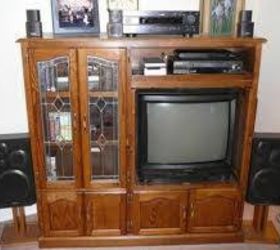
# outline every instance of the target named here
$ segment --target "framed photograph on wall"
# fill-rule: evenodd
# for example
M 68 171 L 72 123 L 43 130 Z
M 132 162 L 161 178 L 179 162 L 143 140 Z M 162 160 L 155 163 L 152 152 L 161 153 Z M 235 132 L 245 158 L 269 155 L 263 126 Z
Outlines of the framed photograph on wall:
M 236 34 L 237 29 L 237 25 L 240 11 L 244 9 L 245 5 L 245 0 L 203 0 L 202 3 L 203 22 L 203 26 L 202 30 L 204 34 L 208 34 L 212 36 L 231 36 Z
M 107 0 L 108 5 L 108 9 L 112 10 L 113 9 L 130 10 L 138 10 L 138 0 Z
M 51 0 L 52 6 L 52 10 L 53 30 L 55 34 L 71 34 L 80 33 L 78 34 L 84 33 L 99 34 L 100 30 L 99 21 L 98 0 Z

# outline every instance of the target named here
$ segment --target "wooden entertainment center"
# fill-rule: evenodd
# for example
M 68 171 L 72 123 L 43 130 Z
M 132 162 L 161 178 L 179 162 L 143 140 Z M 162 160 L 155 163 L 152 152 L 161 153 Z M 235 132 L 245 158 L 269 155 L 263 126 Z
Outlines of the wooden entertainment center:
M 179 36 L 155 36 L 115 39 L 88 37 L 50 37 L 39 39 L 20 39 L 22 51 L 29 126 L 31 137 L 33 162 L 36 181 L 38 214 L 40 233 L 39 243 L 41 247 L 106 246 L 177 244 L 227 242 L 244 242 L 243 212 L 247 183 L 251 145 L 254 130 L 261 51 L 265 39 L 237 38 L 212 38 L 208 37 L 186 38 Z M 137 178 L 137 130 L 136 125 L 137 113 L 136 92 L 142 89 L 202 89 L 238 88 L 242 93 L 238 107 L 238 127 L 235 150 L 236 180 L 224 181 L 172 184 L 140 184 Z M 243 52 L 246 56 L 246 71 L 239 74 L 197 74 L 154 76 L 145 76 L 139 71 L 143 57 L 152 57 L 171 54 L 176 49 L 224 49 Z M 256 220 L 261 221 L 261 215 Z

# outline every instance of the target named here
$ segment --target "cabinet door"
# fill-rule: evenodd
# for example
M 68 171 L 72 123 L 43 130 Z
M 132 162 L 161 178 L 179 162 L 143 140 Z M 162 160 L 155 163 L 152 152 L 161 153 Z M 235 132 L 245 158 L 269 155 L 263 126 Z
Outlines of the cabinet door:
M 133 204 L 132 225 L 134 234 L 147 235 L 181 234 L 185 232 L 186 224 L 186 214 L 187 194 L 183 192 L 151 192 L 146 193 L 140 193 L 134 194 L 133 199 Z
M 87 235 L 97 236 L 101 236 L 108 235 L 106 236 L 115 235 L 120 235 L 125 234 L 126 224 L 125 220 L 126 206 L 126 194 L 121 194 L 100 193 L 98 194 L 86 194 L 85 202 L 86 210 L 86 231 Z
M 125 54 L 123 50 L 115 49 L 105 49 L 83 50 L 79 50 L 80 88 L 82 127 L 84 178 L 86 187 L 114 187 L 125 186 L 125 161 L 125 103 L 124 91 L 126 83 L 125 78 Z
M 197 190 L 192 192 L 190 198 L 190 207 L 188 217 L 188 232 L 232 232 L 240 230 L 241 224 L 241 200 L 239 192 L 236 190 L 219 189 L 215 190 Z
M 42 220 L 43 220 L 41 224 L 43 227 L 44 236 L 79 236 L 83 234 L 83 228 L 82 205 L 82 195 L 74 192 L 41 192 L 41 206 L 42 212 L 41 216 Z
M 80 164 L 80 145 L 78 131 L 79 131 L 78 116 L 78 96 L 77 85 L 76 62 L 76 54 L 75 50 L 61 50 L 40 49 L 31 51 L 31 77 L 32 99 L 34 110 L 30 111 L 34 114 L 34 119 L 31 124 L 36 132 L 38 138 L 32 138 L 36 142 L 31 144 L 36 147 L 38 154 L 34 156 L 35 165 L 38 169 L 39 184 L 41 188 L 61 186 L 74 187 L 80 185 L 80 172 L 77 168 Z

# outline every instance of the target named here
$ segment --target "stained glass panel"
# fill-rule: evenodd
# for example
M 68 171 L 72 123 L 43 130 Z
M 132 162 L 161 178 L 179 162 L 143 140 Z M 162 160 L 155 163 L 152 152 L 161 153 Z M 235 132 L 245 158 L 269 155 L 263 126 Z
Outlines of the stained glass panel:
M 73 167 L 73 153 L 72 122 L 71 107 L 70 92 L 69 69 L 69 61 L 67 57 L 61 57 L 46 61 L 42 61 L 37 63 L 38 71 L 38 77 L 40 89 L 39 88 L 40 96 L 40 102 L 43 125 L 42 125 L 45 154 L 46 175 L 48 181 L 69 180 L 74 180 Z
M 90 134 L 91 157 L 92 179 L 117 179 L 119 174 L 119 162 L 118 149 L 119 145 L 118 128 L 118 64 L 115 62 L 95 57 L 88 57 L 88 72 L 89 110 Z

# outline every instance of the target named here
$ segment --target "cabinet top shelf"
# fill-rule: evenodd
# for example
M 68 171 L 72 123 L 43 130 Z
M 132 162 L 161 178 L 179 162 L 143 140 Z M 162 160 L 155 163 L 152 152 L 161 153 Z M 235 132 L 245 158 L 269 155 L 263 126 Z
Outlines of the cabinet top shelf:
M 41 46 L 45 46 L 47 45 L 57 47 L 80 47 L 84 48 L 88 47 L 92 47 L 93 44 L 100 47 L 109 47 L 124 48 L 128 47 L 131 48 L 135 47 L 139 48 L 144 47 L 179 47 L 202 48 L 209 48 L 222 47 L 226 48 L 251 47 L 255 46 L 258 44 L 267 42 L 265 38 L 249 38 L 227 37 L 217 37 L 203 36 L 203 35 L 192 38 L 189 38 L 181 36 L 152 36 L 154 35 L 146 36 L 139 36 L 132 38 L 125 37 L 121 38 L 109 38 L 105 35 L 95 36 L 56 36 L 52 34 L 44 34 L 43 38 L 20 38 L 17 42 L 23 43 L 27 43 L 28 47 L 40 48 Z

